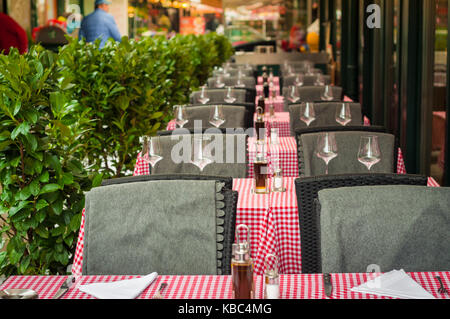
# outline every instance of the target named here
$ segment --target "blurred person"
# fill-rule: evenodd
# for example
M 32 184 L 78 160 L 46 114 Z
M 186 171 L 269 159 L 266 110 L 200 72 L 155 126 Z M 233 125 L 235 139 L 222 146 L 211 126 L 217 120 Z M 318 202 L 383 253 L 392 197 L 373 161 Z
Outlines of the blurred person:
M 95 0 L 95 11 L 87 16 L 82 20 L 81 27 L 79 33 L 79 39 L 85 38 L 87 42 L 93 42 L 100 37 L 101 41 L 100 48 L 103 48 L 109 38 L 112 38 L 116 41 L 121 42 L 121 36 L 116 23 L 113 16 L 108 13 L 110 8 L 111 2 L 106 0 Z
M 27 52 L 28 48 L 28 37 L 24 29 L 13 19 L 9 16 L 3 13 L 0 13 L 0 53 L 3 51 L 4 54 L 9 54 L 10 48 L 14 47 L 18 49 L 21 54 Z
M 301 21 L 297 21 L 292 27 L 290 31 L 289 40 L 289 49 L 295 50 L 299 50 L 301 46 L 305 43 L 305 39 L 306 33 L 302 24 Z

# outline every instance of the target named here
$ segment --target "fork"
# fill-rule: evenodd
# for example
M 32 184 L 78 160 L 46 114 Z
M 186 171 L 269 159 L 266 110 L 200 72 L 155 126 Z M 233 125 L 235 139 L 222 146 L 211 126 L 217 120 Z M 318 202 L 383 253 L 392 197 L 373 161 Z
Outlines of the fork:
M 445 288 L 441 278 L 439 277 L 441 276 L 436 276 L 435 278 L 439 281 L 440 285 L 440 289 L 439 287 L 438 292 L 441 294 L 449 294 L 448 290 Z
M 161 292 L 169 285 L 166 283 L 162 283 L 159 288 L 159 289 L 156 294 L 151 298 L 154 299 L 164 299 L 162 295 L 161 296 Z

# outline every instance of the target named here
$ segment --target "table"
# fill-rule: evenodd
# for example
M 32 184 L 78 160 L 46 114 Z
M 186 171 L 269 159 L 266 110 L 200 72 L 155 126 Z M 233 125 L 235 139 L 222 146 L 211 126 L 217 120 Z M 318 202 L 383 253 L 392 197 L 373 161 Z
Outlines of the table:
M 153 297 L 160 283 L 165 282 L 169 284 L 163 294 L 166 299 L 232 299 L 232 284 L 230 276 L 172 276 L 160 275 L 137 299 L 149 299 Z M 299 274 L 297 275 L 280 275 L 280 299 L 326 299 L 321 274 Z M 53 297 L 60 286 L 67 278 L 66 276 L 12 276 L 0 286 L 0 289 L 34 289 L 38 294 L 40 299 L 49 299 Z M 349 273 L 347 274 L 332 274 L 333 290 L 331 299 L 393 299 L 388 297 L 380 297 L 375 295 L 350 292 L 351 288 L 364 283 L 369 279 L 368 274 L 362 273 Z M 449 295 L 438 294 L 439 284 L 434 277 L 439 275 L 446 286 L 450 287 L 450 272 L 414 272 L 408 274 L 426 290 L 439 299 L 450 299 Z M 82 292 L 77 288 L 81 285 L 100 282 L 108 282 L 136 278 L 141 276 L 79 276 L 74 288 L 65 294 L 62 299 L 95 299 L 95 297 Z M 255 299 L 262 299 L 264 286 L 262 276 L 255 276 Z

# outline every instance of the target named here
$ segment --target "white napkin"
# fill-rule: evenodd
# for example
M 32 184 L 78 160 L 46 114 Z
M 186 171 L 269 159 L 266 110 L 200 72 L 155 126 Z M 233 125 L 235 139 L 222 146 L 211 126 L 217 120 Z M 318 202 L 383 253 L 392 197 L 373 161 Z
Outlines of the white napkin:
M 154 272 L 146 276 L 139 278 L 112 282 L 102 283 L 96 283 L 85 285 L 80 286 L 79 289 L 83 292 L 87 293 L 97 298 L 102 299 L 133 299 L 137 297 L 155 280 L 158 275 L 156 272 Z
M 357 287 L 351 288 L 351 291 L 363 293 L 375 294 L 376 295 L 407 299 L 436 299 L 433 295 L 428 292 L 401 269 L 402 270 L 394 270 L 379 276 Z

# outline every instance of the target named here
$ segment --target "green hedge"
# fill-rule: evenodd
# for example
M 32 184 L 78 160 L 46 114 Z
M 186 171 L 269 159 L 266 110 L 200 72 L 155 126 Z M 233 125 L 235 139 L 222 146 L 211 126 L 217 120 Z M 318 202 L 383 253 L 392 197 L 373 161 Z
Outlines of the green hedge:
M 84 193 L 101 183 L 102 179 L 131 174 L 140 147 L 139 136 L 153 135 L 170 120 L 173 105 L 188 102 L 190 92 L 205 82 L 214 67 L 228 60 L 233 52 L 231 45 L 224 37 L 213 34 L 202 36 L 177 36 L 169 40 L 162 38 L 147 38 L 137 42 L 124 37 L 120 43 L 110 41 L 103 49 L 99 49 L 99 42 L 89 44 L 72 40 L 56 54 L 34 45 L 25 56 L 13 49 L 8 56 L 0 55 L 0 179 L 1 186 L 0 223 L 1 247 L 6 248 L 0 255 L 0 274 L 64 274 L 73 257 L 84 203 Z

